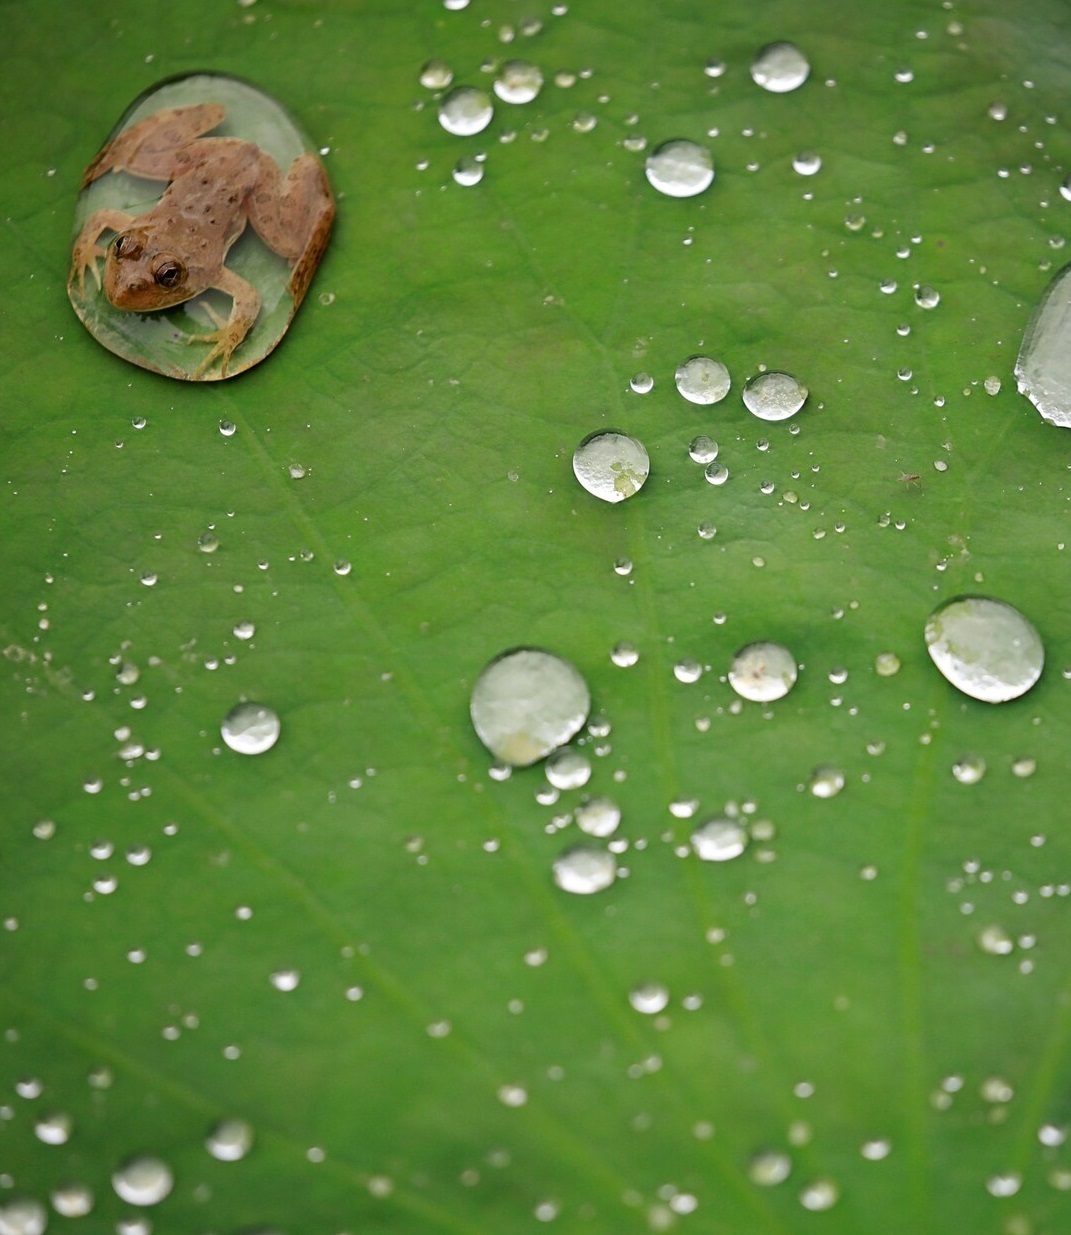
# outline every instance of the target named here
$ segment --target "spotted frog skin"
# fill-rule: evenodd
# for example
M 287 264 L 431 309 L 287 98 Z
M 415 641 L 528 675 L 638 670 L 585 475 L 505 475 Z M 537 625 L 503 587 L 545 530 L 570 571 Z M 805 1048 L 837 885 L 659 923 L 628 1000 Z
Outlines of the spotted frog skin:
M 123 131 L 101 151 L 84 175 L 83 188 L 108 172 L 121 171 L 168 184 L 157 204 L 139 216 L 108 208 L 92 214 L 74 243 L 71 275 L 84 299 L 87 269 L 116 309 L 144 313 L 170 308 L 213 288 L 232 298 L 231 314 L 225 321 L 212 315 L 217 330 L 189 337 L 187 342 L 211 345 L 191 377 L 202 378 L 218 361 L 221 377 L 226 377 L 229 361 L 257 320 L 261 302 L 257 289 L 226 266 L 228 251 L 249 223 L 266 246 L 291 264 L 289 290 L 299 304 L 325 248 L 336 209 L 322 164 L 312 153 L 297 157 L 284 175 L 276 162 L 253 142 L 233 137 L 205 137 L 223 121 L 226 109 L 215 102 L 158 111 Z M 106 232 L 116 233 L 105 248 L 99 243 Z M 104 258 L 103 278 L 96 263 Z

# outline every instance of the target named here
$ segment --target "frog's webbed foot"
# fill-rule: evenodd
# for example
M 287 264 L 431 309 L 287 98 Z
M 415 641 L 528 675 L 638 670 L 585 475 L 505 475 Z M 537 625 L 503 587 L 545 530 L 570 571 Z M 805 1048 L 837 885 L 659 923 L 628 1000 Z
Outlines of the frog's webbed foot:
M 202 343 L 213 344 L 212 348 L 192 372 L 190 376 L 194 380 L 202 380 L 217 360 L 221 360 L 219 378 L 226 378 L 231 356 L 248 334 L 248 328 L 234 322 L 228 322 L 218 329 L 205 334 L 191 335 L 186 338 L 187 344 Z
M 219 378 L 227 377 L 231 356 L 244 341 L 255 323 L 260 309 L 260 298 L 254 287 L 225 267 L 215 284 L 216 288 L 232 298 L 232 310 L 227 320 L 223 321 L 205 301 L 203 308 L 217 328 L 207 333 L 187 336 L 187 344 L 204 343 L 212 345 L 211 349 L 189 376 L 194 380 L 203 380 L 216 361 L 221 361 Z

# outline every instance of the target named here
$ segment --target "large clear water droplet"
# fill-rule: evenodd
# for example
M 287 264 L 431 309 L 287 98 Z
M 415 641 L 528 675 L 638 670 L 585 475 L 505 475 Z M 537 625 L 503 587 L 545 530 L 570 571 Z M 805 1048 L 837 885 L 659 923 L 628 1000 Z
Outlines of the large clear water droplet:
M 747 645 L 738 651 L 733 658 L 728 675 L 729 683 L 736 692 L 744 698 L 756 702 L 772 702 L 785 696 L 797 681 L 798 669 L 794 658 L 788 649 L 776 643 L 760 641 Z
M 656 190 L 668 196 L 682 198 L 694 196 L 706 190 L 715 178 L 712 158 L 708 150 L 689 140 L 675 139 L 662 143 L 647 156 L 645 171 L 648 181 Z
M 249 1151 L 253 1143 L 254 1133 L 252 1125 L 245 1120 L 238 1118 L 230 1118 L 218 1122 L 212 1129 L 206 1139 L 205 1145 L 210 1155 L 220 1161 L 237 1161 L 244 1157 Z
M 470 136 L 482 132 L 491 122 L 494 112 L 493 104 L 490 97 L 486 92 L 473 87 L 461 86 L 450 91 L 441 101 L 439 109 L 439 121 L 444 130 L 456 136 Z
M 675 372 L 675 384 L 680 394 L 693 404 L 706 405 L 716 403 L 724 399 L 729 392 L 731 381 L 729 371 L 722 362 L 705 356 L 695 355 L 680 363 Z
M 613 503 L 622 501 L 638 492 L 649 475 L 650 463 L 648 452 L 641 442 L 626 434 L 611 430 L 594 432 L 584 438 L 573 454 L 573 469 L 577 479 L 587 491 L 602 500 Z
M 748 410 L 759 419 L 770 422 L 782 421 L 798 413 L 805 403 L 809 393 L 808 388 L 790 374 L 771 370 L 752 378 L 746 385 L 743 392 L 743 401 Z
M 112 1175 L 113 1187 L 119 1198 L 130 1204 L 141 1206 L 149 1206 L 159 1203 L 171 1192 L 174 1180 L 171 1170 L 165 1162 L 155 1157 L 143 1155 L 129 1160 Z
M 221 736 L 228 747 L 241 754 L 252 755 L 261 754 L 272 748 L 280 736 L 281 724 L 278 715 L 271 709 L 253 702 L 244 702 L 234 707 L 221 724 Z
M 1055 276 L 1046 289 L 1026 328 L 1014 370 L 1020 392 L 1032 402 L 1045 420 L 1060 427 L 1071 427 L 1071 266 L 1066 266 Z
M 978 700 L 994 703 L 1009 701 L 1022 695 L 1038 681 L 1044 664 L 1044 648 L 1037 630 L 1023 614 L 1006 602 L 979 596 L 964 596 L 948 601 L 932 613 L 925 626 L 925 639 L 930 656 L 943 676 L 962 692 Z
M 48 1214 L 43 1204 L 34 1198 L 26 1197 L 15 1197 L 0 1206 L 0 1235 L 44 1235 L 48 1224 Z
M 762 88 L 773 93 L 783 93 L 795 90 L 805 82 L 810 72 L 809 61 L 797 45 L 786 41 L 777 41 L 764 46 L 757 54 L 750 67 L 752 79 Z
M 703 823 L 692 833 L 691 842 L 692 848 L 699 858 L 705 861 L 727 861 L 740 856 L 746 849 L 749 838 L 746 829 L 737 821 L 726 818 L 713 818 Z
M 518 648 L 503 653 L 490 662 L 480 674 L 473 688 L 470 705 L 472 723 L 479 738 L 495 758 L 514 766 L 526 766 L 539 760 L 566 743 L 583 727 L 591 707 L 590 692 L 581 674 L 571 663 L 549 652 L 534 648 Z
M 580 844 L 565 851 L 554 861 L 553 872 L 555 883 L 564 891 L 576 894 L 593 894 L 611 886 L 616 877 L 616 859 L 612 853 L 586 844 Z

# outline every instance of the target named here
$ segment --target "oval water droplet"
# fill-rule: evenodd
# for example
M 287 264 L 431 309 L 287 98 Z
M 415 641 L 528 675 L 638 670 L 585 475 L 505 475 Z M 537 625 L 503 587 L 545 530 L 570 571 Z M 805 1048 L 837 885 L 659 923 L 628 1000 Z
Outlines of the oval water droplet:
M 689 140 L 675 139 L 660 144 L 648 155 L 645 166 L 645 172 L 648 182 L 659 192 L 671 197 L 682 198 L 694 196 L 706 190 L 712 182 L 715 174 L 712 157 L 707 149 Z
M 634 1010 L 646 1015 L 653 1015 L 661 1012 L 667 1007 L 669 1000 L 669 992 L 663 984 L 655 982 L 648 982 L 636 987 L 629 992 L 629 1001 Z
M 702 355 L 694 355 L 682 362 L 675 371 L 675 384 L 680 394 L 689 402 L 700 405 L 707 405 L 719 402 L 725 398 L 731 388 L 731 379 L 727 367 L 720 361 Z
M 565 749 L 548 756 L 544 771 L 547 781 L 557 789 L 564 790 L 579 788 L 587 783 L 591 774 L 591 763 L 585 754 L 576 750 Z
M 512 104 L 524 104 L 532 101 L 537 97 L 543 85 L 544 78 L 541 70 L 535 64 L 522 60 L 511 60 L 502 64 L 494 83 L 494 92 L 502 101 Z
M 426 88 L 434 90 L 444 89 L 450 85 L 453 79 L 453 71 L 447 62 L 439 58 L 434 58 L 427 61 L 421 69 L 419 77 L 420 84 Z
M 299 986 L 301 979 L 301 974 L 299 970 L 291 968 L 274 971 L 268 976 L 271 984 L 276 990 L 286 993 L 292 992 Z
M 34 1126 L 34 1131 L 38 1140 L 47 1145 L 64 1145 L 70 1138 L 73 1127 L 73 1121 L 70 1115 L 64 1112 L 52 1112 L 36 1122 Z
M 558 887 L 567 892 L 584 895 L 596 893 L 612 885 L 616 877 L 616 859 L 611 852 L 581 843 L 567 850 L 556 859 L 553 865 L 554 880 Z
M 53 1190 L 50 1197 L 51 1202 L 57 1213 L 64 1217 L 74 1218 L 88 1215 L 92 1211 L 94 1204 L 94 1194 L 89 1186 L 79 1183 L 66 1183 Z M 0 1224 L 0 1230 L 4 1229 Z
M 820 1179 L 812 1182 L 801 1191 L 799 1199 L 801 1204 L 804 1208 L 814 1212 L 819 1212 L 827 1210 L 833 1207 L 839 1198 L 839 1189 L 833 1181 L 828 1179 Z
M 719 445 L 715 440 L 705 435 L 701 435 L 692 439 L 689 448 L 689 456 L 696 464 L 706 465 L 712 462 L 717 458 L 719 451 Z
M 984 777 L 987 765 L 985 760 L 981 755 L 970 754 L 962 757 L 953 764 L 952 771 L 954 777 L 960 784 L 976 784 Z
M 211 1156 L 220 1161 L 236 1161 L 242 1159 L 251 1149 L 254 1137 L 253 1127 L 248 1121 L 238 1118 L 230 1118 L 218 1122 L 211 1130 L 205 1142 L 206 1147 Z
M 228 747 L 238 753 L 249 755 L 261 754 L 272 748 L 278 740 L 281 730 L 281 723 L 277 713 L 263 705 L 252 702 L 244 702 L 237 705 L 227 716 L 221 724 L 221 736 Z
M 763 421 L 776 422 L 790 418 L 800 411 L 807 399 L 809 393 L 808 388 L 791 375 L 776 370 L 757 375 L 746 383 L 743 393 L 744 404 L 751 413 Z
M 761 1186 L 774 1186 L 785 1181 L 791 1173 L 792 1163 L 789 1155 L 781 1151 L 769 1150 L 755 1153 L 748 1164 L 748 1175 L 752 1182 Z
M 596 796 L 587 799 L 575 810 L 574 819 L 579 829 L 589 835 L 602 838 L 612 835 L 618 828 L 621 818 L 621 811 L 615 802 L 605 796 Z
M 1045 290 L 1026 328 L 1014 370 L 1020 393 L 1026 395 L 1044 419 L 1059 427 L 1071 427 L 1071 266 L 1065 266 L 1053 279 Z
M 141 1155 L 127 1161 L 112 1176 L 113 1187 L 119 1198 L 131 1205 L 150 1206 L 159 1203 L 171 1192 L 174 1180 L 170 1167 L 162 1160 L 153 1156 Z
M 0 1204 L 0 1235 L 44 1235 L 48 1225 L 48 1214 L 43 1204 L 34 1198 L 28 1197 L 16 1197 Z
M 762 88 L 773 93 L 783 93 L 795 90 L 806 81 L 810 71 L 809 61 L 799 47 L 788 41 L 777 41 L 764 46 L 757 54 L 750 67 L 752 79 Z
M 514 766 L 527 766 L 546 756 L 569 741 L 584 725 L 592 705 L 587 683 L 571 663 L 549 652 L 534 648 L 518 648 L 503 653 L 494 659 L 482 670 L 473 688 L 470 705 L 472 723 L 479 738 L 495 758 Z
M 636 494 L 647 480 L 650 468 L 648 452 L 641 442 L 631 436 L 612 430 L 594 432 L 584 438 L 573 454 L 573 468 L 576 478 L 588 492 L 606 502 L 617 503 Z
M 808 786 L 811 794 L 819 798 L 828 799 L 836 796 L 843 790 L 845 783 L 845 775 L 841 769 L 832 765 L 822 765 L 814 770 Z
M 654 388 L 654 379 L 648 372 L 638 372 L 631 377 L 630 382 L 630 387 L 634 393 L 641 394 L 649 393 Z
M 964 596 L 945 602 L 929 618 L 925 627 L 925 639 L 930 656 L 941 673 L 956 688 L 973 698 L 990 703 L 1005 702 L 1019 697 L 1031 688 L 1040 677 L 1044 663 L 1044 649 L 1038 632 L 1025 616 L 1007 602 L 979 596 Z
M 798 175 L 809 176 L 815 175 L 822 168 L 822 160 L 819 154 L 812 151 L 807 151 L 797 154 L 793 159 L 793 169 Z
M 745 646 L 735 654 L 728 673 L 728 680 L 733 689 L 744 698 L 756 702 L 772 702 L 785 696 L 794 685 L 798 675 L 798 669 L 794 658 L 787 648 L 772 642 L 759 641 Z
M 875 671 L 879 676 L 888 677 L 896 675 L 901 667 L 901 662 L 899 657 L 895 652 L 888 651 L 877 654 L 874 664 Z
M 485 130 L 493 118 L 494 109 L 491 97 L 484 91 L 473 87 L 461 86 L 450 91 L 441 101 L 438 114 L 440 124 L 448 133 L 458 136 L 472 136 Z
M 701 860 L 719 862 L 731 860 L 741 855 L 747 847 L 749 838 L 746 829 L 736 820 L 721 817 L 708 820 L 695 829 L 690 837 L 693 850 Z
M 465 156 L 459 159 L 452 172 L 452 177 L 456 184 L 462 187 L 471 187 L 479 183 L 484 175 L 485 166 L 484 161 L 474 156 Z

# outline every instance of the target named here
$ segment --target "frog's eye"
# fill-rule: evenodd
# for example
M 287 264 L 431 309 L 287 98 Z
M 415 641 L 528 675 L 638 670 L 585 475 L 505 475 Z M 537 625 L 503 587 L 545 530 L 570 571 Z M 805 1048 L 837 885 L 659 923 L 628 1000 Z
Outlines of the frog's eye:
M 136 260 L 142 255 L 142 243 L 135 234 L 120 234 L 114 242 L 114 251 L 117 258 L 124 259 Z
M 170 289 L 180 286 L 186 279 L 186 267 L 178 260 L 171 257 L 161 257 L 153 264 L 153 279 L 159 286 Z

